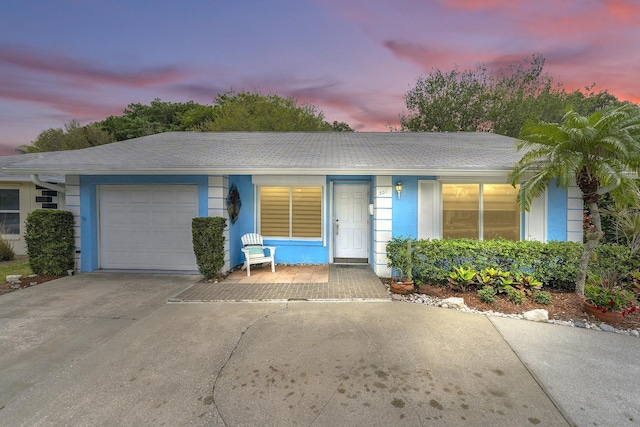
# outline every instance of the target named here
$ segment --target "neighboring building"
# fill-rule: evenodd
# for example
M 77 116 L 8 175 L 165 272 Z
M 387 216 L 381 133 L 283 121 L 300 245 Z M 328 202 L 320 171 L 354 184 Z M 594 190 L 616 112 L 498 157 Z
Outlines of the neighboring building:
M 41 178 L 43 182 L 38 185 L 34 183 L 29 175 L 11 175 L 4 172 L 3 167 L 17 162 L 36 158 L 38 155 L 13 155 L 11 156 L 0 156 L 0 231 L 7 240 L 11 243 L 16 254 L 26 254 L 26 245 L 24 239 L 24 225 L 27 215 L 35 209 L 64 209 L 64 176 L 48 176 Z
M 76 216 L 76 243 L 80 252 L 79 267 L 86 272 L 98 269 L 196 271 L 191 241 L 191 218 L 199 216 L 220 216 L 228 218 L 227 199 L 235 187 L 241 206 L 235 223 L 228 222 L 225 271 L 243 262 L 240 237 L 247 232 L 261 233 L 269 245 L 277 246 L 276 263 L 307 263 L 368 262 L 379 276 L 389 276 L 385 246 L 393 236 L 404 235 L 425 238 L 468 237 L 576 241 L 582 240 L 582 202 L 578 191 L 552 187 L 534 202 L 530 213 L 519 213 L 515 189 L 507 183 L 507 176 L 522 154 L 516 152 L 514 139 L 489 133 L 350 133 L 331 132 L 301 133 L 179 133 L 158 134 L 81 150 L 50 153 L 6 167 L 7 173 L 63 175 L 66 183 L 66 208 Z

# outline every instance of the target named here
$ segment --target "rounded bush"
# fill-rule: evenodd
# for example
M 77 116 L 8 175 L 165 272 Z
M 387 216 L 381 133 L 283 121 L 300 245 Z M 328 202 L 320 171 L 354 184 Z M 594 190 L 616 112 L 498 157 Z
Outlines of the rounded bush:
M 192 241 L 197 264 L 199 272 L 208 280 L 222 277 L 221 271 L 224 266 L 224 244 L 225 240 L 223 232 L 226 225 L 226 219 L 222 217 L 200 217 L 192 219 Z
M 74 219 L 72 213 L 67 211 L 38 209 L 29 213 L 25 222 L 25 238 L 30 267 L 35 274 L 44 275 L 66 275 L 68 270 L 74 269 L 74 254 L 75 250 L 74 233 Z
M 496 296 L 497 292 L 495 288 L 491 286 L 487 286 L 480 289 L 477 291 L 479 299 L 483 302 L 488 303 L 492 303 L 496 301 Z

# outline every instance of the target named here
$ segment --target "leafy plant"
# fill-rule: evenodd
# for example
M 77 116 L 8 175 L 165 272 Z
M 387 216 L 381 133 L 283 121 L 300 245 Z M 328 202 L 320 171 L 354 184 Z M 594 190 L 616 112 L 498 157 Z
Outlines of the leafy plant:
M 525 301 L 526 297 L 525 292 L 521 290 L 512 288 L 510 288 L 506 290 L 507 297 L 512 303 L 517 304 L 521 304 Z
M 547 305 L 551 304 L 551 295 L 549 292 L 545 291 L 537 291 L 533 293 L 533 300 L 538 304 Z
M 449 276 L 449 282 L 452 288 L 465 292 L 467 288 L 473 282 L 476 276 L 477 272 L 471 268 L 459 267 L 453 269 Z
M 629 285 L 632 291 L 636 293 L 636 294 L 640 294 L 640 271 L 634 271 L 629 273 L 629 279 L 630 283 Z
M 477 291 L 479 299 L 483 302 L 490 303 L 496 302 L 496 298 L 497 292 L 495 288 L 491 286 L 486 286 Z
M 527 276 L 519 274 L 516 278 L 514 285 L 517 289 L 524 291 L 526 295 L 531 295 L 542 288 L 542 282 L 535 279 L 531 276 Z
M 480 271 L 477 276 L 478 281 L 480 286 L 484 287 L 488 286 L 496 288 L 496 292 L 504 292 L 505 288 L 511 287 L 512 282 L 513 282 L 508 271 L 503 271 L 499 269 L 493 268 L 485 268 Z
M 621 312 L 623 316 L 627 314 L 632 313 L 639 309 L 637 300 L 634 292 L 624 288 L 620 282 L 617 273 L 613 272 L 601 273 L 599 278 L 590 277 L 589 283 L 585 284 L 585 299 L 587 303 L 597 307 L 604 312 L 608 311 L 613 312 Z

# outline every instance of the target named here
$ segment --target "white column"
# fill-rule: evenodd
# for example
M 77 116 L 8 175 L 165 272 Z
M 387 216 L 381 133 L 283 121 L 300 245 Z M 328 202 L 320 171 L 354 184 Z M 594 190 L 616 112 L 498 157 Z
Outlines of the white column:
M 222 217 L 227 219 L 227 227 L 224 231 L 225 245 L 225 254 L 224 258 L 225 262 L 222 271 L 223 273 L 231 270 L 230 263 L 229 228 L 229 217 L 226 205 L 226 199 L 229 189 L 229 183 L 228 176 L 208 176 L 208 217 Z
M 374 270 L 377 275 L 381 277 L 391 277 L 391 270 L 387 265 L 388 261 L 386 249 L 386 245 L 392 237 L 392 213 L 393 189 L 391 176 L 376 176 L 374 179 L 374 213 L 373 217 L 374 223 L 374 231 L 373 235 L 374 243 Z

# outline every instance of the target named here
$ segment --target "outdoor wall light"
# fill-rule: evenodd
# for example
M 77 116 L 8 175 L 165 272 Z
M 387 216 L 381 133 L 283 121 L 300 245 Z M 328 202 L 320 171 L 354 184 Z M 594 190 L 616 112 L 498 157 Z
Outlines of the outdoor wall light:
M 401 194 L 403 187 L 402 183 L 399 180 L 395 186 L 395 190 L 397 191 L 398 200 L 399 199 L 401 198 Z

